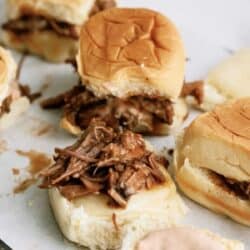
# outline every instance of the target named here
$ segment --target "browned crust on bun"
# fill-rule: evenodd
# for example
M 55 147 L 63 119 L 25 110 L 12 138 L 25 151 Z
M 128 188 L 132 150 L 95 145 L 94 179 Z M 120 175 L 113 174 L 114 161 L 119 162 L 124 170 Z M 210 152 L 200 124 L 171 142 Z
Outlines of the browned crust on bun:
M 230 217 L 236 221 L 245 225 L 250 226 L 250 202 L 246 200 L 241 199 L 235 194 L 231 192 L 226 188 L 218 183 L 219 179 L 212 173 L 204 169 L 195 168 L 191 169 L 187 168 L 185 170 L 181 170 L 177 172 L 176 179 L 179 186 L 184 193 L 193 200 L 216 212 Z
M 87 86 L 98 96 L 110 94 L 121 97 L 125 97 L 129 95 L 160 95 L 169 98 L 177 98 L 181 91 L 183 85 L 184 73 L 185 55 L 182 40 L 175 26 L 169 19 L 157 12 L 146 9 L 136 9 L 114 8 L 99 13 L 88 20 L 83 27 L 81 31 L 80 44 L 80 49 L 77 58 L 79 73 Z

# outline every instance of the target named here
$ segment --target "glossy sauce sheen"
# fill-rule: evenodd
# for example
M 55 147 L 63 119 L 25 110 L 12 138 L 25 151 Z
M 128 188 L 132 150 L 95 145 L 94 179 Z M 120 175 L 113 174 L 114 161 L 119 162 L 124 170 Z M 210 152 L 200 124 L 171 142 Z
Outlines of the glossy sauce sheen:
M 152 233 L 145 237 L 138 245 L 136 250 L 225 250 L 225 247 L 219 242 L 214 240 L 205 233 L 201 231 L 189 228 L 173 228 L 165 230 Z

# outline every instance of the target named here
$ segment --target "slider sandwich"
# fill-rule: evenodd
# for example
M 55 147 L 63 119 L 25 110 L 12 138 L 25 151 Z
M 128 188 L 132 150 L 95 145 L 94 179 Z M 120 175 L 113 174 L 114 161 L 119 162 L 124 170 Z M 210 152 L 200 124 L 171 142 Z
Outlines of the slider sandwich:
M 78 41 L 80 33 L 80 26 L 92 15 L 105 9 L 113 7 L 116 5 L 115 0 L 6 0 L 7 17 L 8 21 L 2 25 L 3 33 L 3 42 L 8 46 L 15 49 L 32 53 L 41 56 L 46 59 L 57 62 L 61 62 L 74 59 L 78 48 Z
M 81 83 L 66 93 L 43 102 L 42 107 L 47 108 L 63 107 L 63 117 L 61 123 L 62 127 L 74 134 L 79 134 L 83 130 L 87 128 L 91 119 L 96 118 L 107 120 L 115 119 L 120 125 L 135 132 L 158 135 L 167 134 L 180 126 L 187 115 L 187 108 L 184 102 L 180 97 L 183 87 L 185 56 L 182 40 L 175 26 L 169 19 L 157 12 L 146 9 L 130 9 L 114 8 L 102 12 L 90 18 L 82 27 L 80 38 L 80 47 L 77 57 L 77 69 L 81 79 Z
M 29 106 L 29 102 L 28 98 L 22 95 L 21 89 L 16 79 L 17 71 L 17 67 L 15 62 L 11 55 L 8 51 L 1 47 L 0 48 L 0 130 L 7 128 L 15 122 L 17 118 L 27 110 Z
M 189 97 L 186 99 L 197 107 L 203 110 L 208 111 L 212 110 L 216 105 L 220 104 L 237 99 L 237 98 L 250 97 L 250 49 L 248 48 L 239 50 L 232 55 L 221 62 L 210 71 L 206 77 L 204 81 L 198 81 L 186 85 L 191 87 L 196 85 L 197 88 L 198 84 L 200 90 L 198 95 L 201 97 L 199 102 Z
M 192 199 L 212 210 L 230 217 L 240 223 L 250 226 L 250 98 L 243 98 L 229 103 L 217 106 L 213 111 L 201 115 L 191 123 L 191 124 L 177 140 L 177 146 L 175 154 L 175 171 L 177 183 L 184 193 Z
M 150 231 L 161 229 L 172 225 L 185 214 L 186 208 L 176 190 L 175 185 L 166 169 L 168 163 L 165 158 L 155 154 L 150 146 L 143 140 L 142 136 L 127 130 L 122 131 L 118 128 L 114 128 L 99 120 L 93 120 L 90 125 L 76 143 L 63 149 L 57 149 L 54 158 L 55 164 L 41 172 L 43 179 L 41 187 L 49 189 L 50 202 L 59 226 L 65 237 L 71 241 L 92 249 L 121 249 L 124 244 L 133 244 Z
M 153 232 L 146 236 L 146 237 L 139 241 L 134 250 L 244 250 L 244 246 L 241 242 L 227 239 L 221 237 L 209 231 L 196 229 L 191 227 L 172 227 L 164 230 Z M 123 250 L 127 250 L 130 248 L 122 249 Z

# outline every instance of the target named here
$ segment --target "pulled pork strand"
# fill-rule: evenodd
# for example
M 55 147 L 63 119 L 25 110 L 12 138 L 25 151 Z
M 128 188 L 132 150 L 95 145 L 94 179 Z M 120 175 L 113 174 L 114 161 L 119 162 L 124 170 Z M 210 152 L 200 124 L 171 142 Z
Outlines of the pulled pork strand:
M 71 146 L 64 149 L 56 149 L 56 154 L 54 158 L 55 164 L 42 171 L 41 175 L 43 179 L 42 188 L 46 188 L 57 187 L 63 196 L 70 200 L 90 194 L 95 194 L 102 193 L 109 197 L 109 203 L 123 208 L 126 207 L 129 197 L 135 194 L 141 190 L 150 189 L 157 185 L 165 183 L 165 177 L 159 165 L 167 167 L 169 163 L 164 159 L 147 150 L 145 143 L 140 135 L 127 130 L 123 131 L 109 127 L 105 122 L 98 120 L 93 120 L 89 127 L 78 141 Z
M 202 104 L 204 97 L 204 83 L 201 79 L 200 81 L 195 81 L 187 83 L 184 83 L 181 94 L 181 97 L 193 96 L 197 102 L 198 104 Z

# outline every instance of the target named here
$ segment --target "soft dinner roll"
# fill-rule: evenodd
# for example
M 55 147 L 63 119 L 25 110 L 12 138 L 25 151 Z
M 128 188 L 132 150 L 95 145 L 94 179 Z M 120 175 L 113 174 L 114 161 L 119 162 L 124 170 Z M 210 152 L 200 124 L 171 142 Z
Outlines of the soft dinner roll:
M 250 48 L 246 48 L 238 51 L 234 54 L 220 63 L 213 69 L 209 72 L 204 82 L 204 98 L 203 102 L 200 107 L 205 110 L 211 110 L 215 105 L 223 103 L 226 101 L 239 98 L 246 97 L 250 97 Z
M 166 17 L 155 11 L 146 9 L 108 9 L 107 10 L 98 14 L 87 22 L 81 30 L 80 49 L 77 57 L 78 71 L 87 88 L 94 92 L 96 96 L 111 95 L 119 97 L 125 97 L 129 95 L 140 95 L 145 94 L 149 96 L 158 95 L 172 99 L 176 99 L 180 94 L 183 84 L 184 75 L 185 55 L 182 40 L 174 24 Z
M 99 13 L 93 16 L 83 25 L 80 36 L 80 46 L 77 58 L 77 69 L 81 78 L 79 84 L 59 96 L 50 98 L 42 103 L 42 107 L 46 109 L 62 108 L 63 114 L 60 125 L 71 133 L 77 135 L 86 129 L 93 118 L 101 119 L 125 128 L 137 133 L 156 135 L 164 135 L 177 132 L 189 112 L 181 94 L 185 92 L 185 97 L 193 91 L 183 91 L 185 56 L 182 40 L 175 26 L 168 18 L 157 12 L 147 9 L 112 8 Z
M 160 231 L 153 232 L 148 235 L 138 243 L 134 250 L 244 250 L 244 245 L 240 242 L 222 238 L 218 235 L 206 230 L 200 230 L 185 226 L 181 227 L 173 227 Z
M 13 59 L 11 55 L 8 51 L 1 47 L 0 48 L 0 130 L 4 129 L 10 126 L 15 122 L 18 117 L 28 109 L 29 105 L 29 100 L 21 94 L 18 84 L 15 79 L 16 77 L 16 64 Z
M 186 212 L 186 208 L 176 191 L 175 186 L 169 175 L 167 175 L 168 180 L 166 184 L 156 189 L 141 192 L 131 197 L 125 209 L 113 208 L 107 205 L 107 198 L 102 195 L 90 195 L 73 201 L 69 201 L 61 195 L 59 191 L 55 188 L 49 190 L 50 201 L 55 217 L 60 228 L 66 238 L 76 243 L 87 247 L 91 249 L 121 249 L 122 246 L 133 246 L 138 240 L 149 232 L 156 230 L 163 229 L 174 224 L 184 216 Z M 119 230 L 115 228 L 113 219 L 114 215 Z M 132 248 L 125 248 L 128 250 Z
M 48 60 L 56 62 L 62 62 L 66 60 L 73 60 L 77 52 L 78 46 L 78 40 L 80 31 L 80 27 L 89 17 L 91 15 L 104 9 L 115 6 L 115 0 L 70 0 L 72 1 L 64 0 L 6 0 L 7 10 L 7 22 L 3 26 L 3 30 L 2 38 L 4 43 L 8 46 L 18 50 L 30 52 L 40 56 Z
M 134 246 L 136 242 L 150 232 L 174 225 L 185 214 L 187 209 L 177 192 L 175 185 L 166 169 L 167 163 L 163 158 L 154 154 L 150 145 L 143 140 L 142 136 L 128 131 L 119 131 L 107 126 L 103 122 L 95 121 L 85 132 L 78 142 L 71 146 L 64 149 L 56 149 L 55 164 L 42 172 L 43 182 L 42 187 L 49 188 L 49 195 L 52 208 L 57 222 L 65 237 L 69 240 L 92 249 L 121 249 L 127 245 Z
M 226 104 L 220 105 L 211 112 L 198 116 L 177 140 L 177 146 L 175 156 L 175 163 L 176 179 L 181 189 L 191 198 L 209 208 L 232 218 L 237 221 L 246 225 L 250 225 L 250 128 L 250 98 L 245 98 Z

